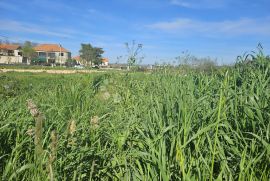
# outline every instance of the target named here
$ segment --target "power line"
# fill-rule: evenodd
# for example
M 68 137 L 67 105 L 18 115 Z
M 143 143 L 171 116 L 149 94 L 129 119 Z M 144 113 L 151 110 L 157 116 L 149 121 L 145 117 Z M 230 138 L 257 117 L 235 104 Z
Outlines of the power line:
M 18 43 L 23 40 L 20 39 L 15 37 L 9 37 L 4 35 L 0 35 L 0 37 L 4 38 L 6 42 L 7 41 L 15 41 L 16 42 L 17 40 Z
M 1 37 L 3 37 L 0 39 L 4 38 L 6 42 L 7 40 L 8 42 L 9 37 L 1 35 L 0 36 Z

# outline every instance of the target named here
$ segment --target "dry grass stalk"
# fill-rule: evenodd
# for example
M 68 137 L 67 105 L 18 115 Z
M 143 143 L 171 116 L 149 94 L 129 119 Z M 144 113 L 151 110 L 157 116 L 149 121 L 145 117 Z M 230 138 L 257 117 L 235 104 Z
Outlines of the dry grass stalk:
M 55 131 L 53 130 L 51 133 L 51 140 L 50 147 L 51 151 L 49 161 L 49 176 L 51 181 L 55 180 L 54 179 L 53 168 L 53 163 L 56 159 L 57 147 L 57 136 Z
M 76 125 L 75 120 L 71 120 L 69 124 L 68 130 L 68 134 L 69 140 L 68 141 L 68 145 L 75 145 L 76 142 L 75 139 Z
M 35 121 L 35 150 L 37 157 L 41 158 L 40 157 L 43 152 L 42 145 L 43 126 L 43 122 L 44 118 L 40 111 L 38 109 L 35 103 L 30 99 L 31 100 L 27 100 L 27 106 L 29 110 L 31 115 L 34 117 Z
M 57 147 L 57 137 L 56 132 L 54 129 L 51 133 L 51 142 L 50 147 L 51 151 L 50 160 L 52 162 L 56 159 Z

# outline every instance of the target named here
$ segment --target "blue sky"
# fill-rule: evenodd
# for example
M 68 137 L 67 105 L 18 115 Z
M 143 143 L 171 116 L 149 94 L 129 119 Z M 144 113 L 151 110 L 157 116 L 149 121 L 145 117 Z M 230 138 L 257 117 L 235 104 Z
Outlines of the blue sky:
M 39 43 L 59 43 L 72 52 L 72 56 L 78 55 L 81 43 L 90 43 L 96 46 L 102 47 L 105 51 L 104 56 L 109 58 L 111 62 L 115 62 L 117 56 L 121 56 L 125 57 L 127 53 L 124 43 L 134 40 L 138 43 L 143 43 L 143 50 L 142 54 L 146 57 L 142 62 L 146 64 L 158 62 L 172 62 L 176 56 L 181 56 L 183 51 L 188 51 L 189 53 L 198 57 L 204 57 L 209 56 L 213 58 L 217 58 L 218 62 L 224 64 L 234 62 L 237 55 L 242 55 L 244 52 L 254 50 L 259 42 L 263 45 L 266 54 L 269 54 L 270 46 L 270 0 L 79 0 L 75 1 L 67 0 L 0 0 L 0 37 L 2 40 L 7 38 L 11 41 L 22 42 L 28 40 Z M 124 58 L 119 61 L 125 62 Z

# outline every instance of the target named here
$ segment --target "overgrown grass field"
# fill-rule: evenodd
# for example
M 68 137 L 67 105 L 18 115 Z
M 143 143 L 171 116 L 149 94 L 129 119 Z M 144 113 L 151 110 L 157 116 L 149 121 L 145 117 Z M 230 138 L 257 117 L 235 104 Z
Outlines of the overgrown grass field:
M 163 70 L 149 74 L 129 72 L 125 73 L 104 73 L 61 75 L 52 75 L 44 73 L 35 74 L 31 73 L 0 73 L 0 179 L 5 180 L 141 180 L 147 181 L 155 180 L 270 180 L 270 79 L 269 60 L 259 53 L 253 62 L 249 64 L 240 63 L 234 67 L 207 73 L 190 71 L 185 76 L 177 71 Z

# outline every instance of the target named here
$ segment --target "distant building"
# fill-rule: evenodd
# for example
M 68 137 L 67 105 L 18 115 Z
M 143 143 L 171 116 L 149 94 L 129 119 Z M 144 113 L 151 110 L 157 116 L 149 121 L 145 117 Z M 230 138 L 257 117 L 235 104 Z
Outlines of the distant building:
M 77 64 L 82 65 L 86 65 L 86 61 L 82 60 L 80 56 L 76 56 L 71 59 L 75 60 Z
M 109 59 L 107 58 L 102 58 L 102 62 L 101 66 L 108 66 L 109 64 Z
M 71 55 L 70 51 L 66 49 L 60 45 L 56 44 L 41 44 L 36 46 L 35 45 L 34 50 L 37 52 L 37 56 L 39 61 L 43 61 L 50 64 L 65 64 L 65 62 L 69 59 L 71 59 Z
M 76 56 L 72 58 L 72 59 L 76 60 L 77 64 L 84 65 L 88 65 L 88 63 L 83 59 L 79 56 Z M 108 66 L 109 60 L 108 58 L 102 58 L 102 61 L 101 66 Z
M 21 48 L 21 46 L 20 45 L 8 44 L 0 44 L 0 63 L 3 64 L 11 64 L 22 63 L 26 63 L 26 61 L 24 62 L 22 62 L 26 59 L 23 59 Z
M 31 60 L 34 62 L 44 63 L 53 64 L 65 64 L 65 62 L 69 59 L 71 59 L 71 55 L 70 51 L 69 51 L 60 45 L 56 44 L 42 44 L 35 46 L 34 49 L 36 52 L 36 56 Z M 22 48 L 20 45 L 10 44 L 0 44 L 0 64 L 10 64 L 23 63 L 27 63 L 27 58 L 23 57 Z

